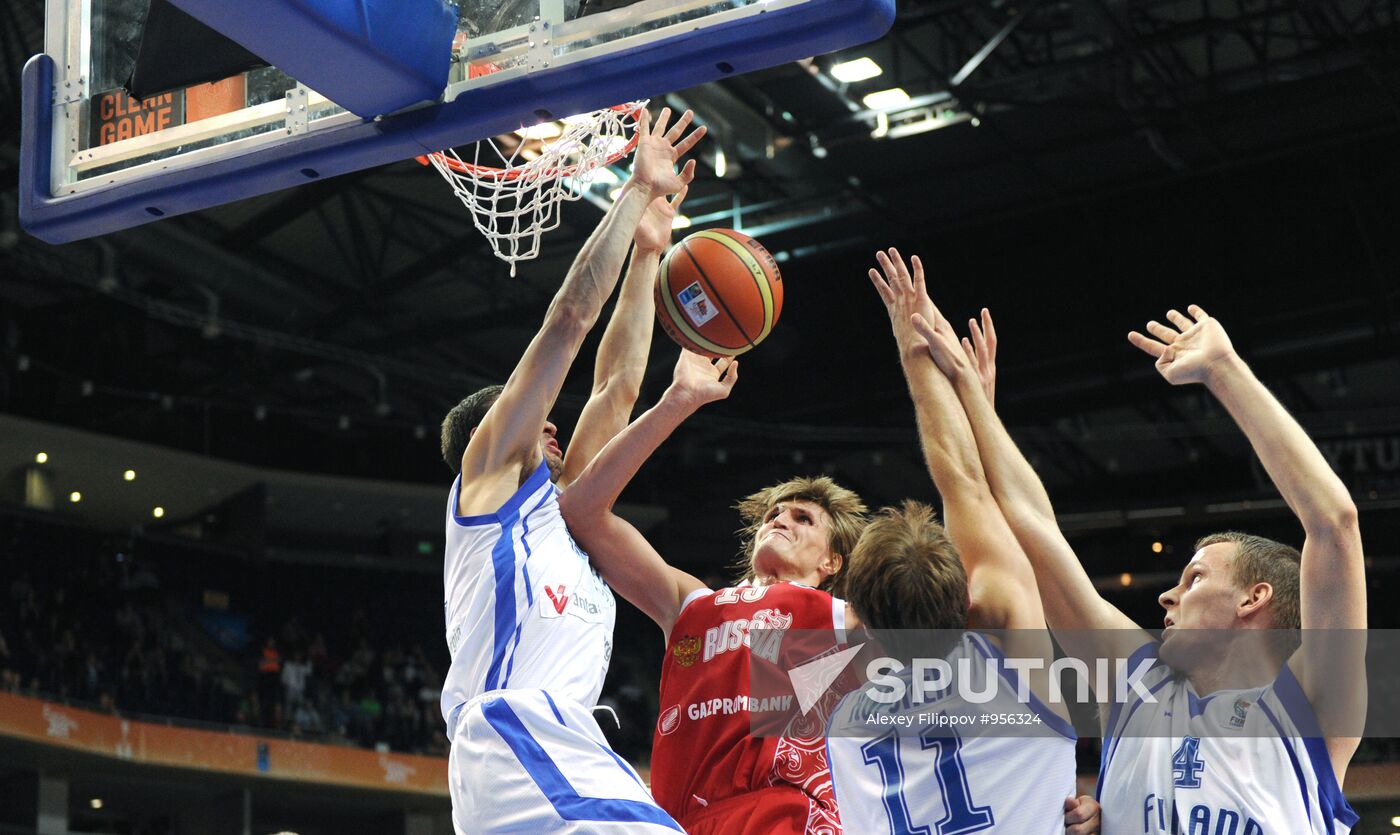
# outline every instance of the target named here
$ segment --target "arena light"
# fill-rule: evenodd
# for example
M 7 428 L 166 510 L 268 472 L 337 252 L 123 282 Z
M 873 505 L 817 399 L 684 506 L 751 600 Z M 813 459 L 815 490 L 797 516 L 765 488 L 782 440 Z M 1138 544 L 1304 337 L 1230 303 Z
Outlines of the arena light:
M 861 99 L 863 103 L 869 110 L 889 110 L 910 103 L 910 95 L 900 87 L 894 87 L 868 94 Z
M 714 160 L 714 170 L 716 177 L 723 178 L 727 171 L 727 158 L 723 149 L 720 148 L 715 151 Z
M 69 499 L 71 503 L 79 503 L 82 499 L 82 495 L 80 491 L 72 491 L 70 494 Z
M 47 463 L 48 459 L 48 455 L 45 451 L 41 451 L 36 454 L 35 458 L 35 462 L 39 464 Z
M 949 107 L 936 108 L 930 107 L 903 111 L 890 121 L 888 128 L 884 132 L 884 138 L 897 139 L 927 132 L 970 121 L 974 118 L 970 113 Z
M 1158 554 L 1162 553 L 1164 549 L 1163 543 L 1159 541 L 1154 541 L 1151 546 L 1152 552 Z
M 161 506 L 157 506 L 153 508 L 152 513 L 153 517 L 158 519 L 163 517 L 165 514 L 165 509 Z
M 676 229 L 682 229 L 690 227 L 692 223 L 691 219 L 686 215 L 678 214 L 674 219 L 672 225 L 673 230 Z
M 1121 574 L 1119 579 L 1120 585 L 1126 588 L 1131 586 L 1133 581 L 1133 577 L 1131 573 L 1125 572 Z
M 89 802 L 90 807 L 94 810 L 99 810 L 103 808 L 104 804 L 103 799 L 94 797 Z
M 863 56 L 854 60 L 837 63 L 831 67 L 829 74 L 838 81 L 850 83 L 866 80 L 881 75 L 883 71 L 881 67 L 869 57 Z
M 124 471 L 123 477 L 125 481 L 130 482 L 136 480 L 136 472 L 132 469 L 128 469 Z

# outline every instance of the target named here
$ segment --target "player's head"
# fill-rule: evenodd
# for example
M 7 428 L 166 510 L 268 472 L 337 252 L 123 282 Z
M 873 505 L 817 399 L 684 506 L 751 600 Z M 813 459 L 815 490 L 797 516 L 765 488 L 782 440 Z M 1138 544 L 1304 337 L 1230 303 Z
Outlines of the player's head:
M 1164 624 L 1177 628 L 1217 629 L 1248 628 L 1296 629 L 1300 627 L 1299 592 L 1300 554 L 1296 549 L 1266 538 L 1237 532 L 1209 534 L 1197 541 L 1193 557 L 1183 571 L 1178 584 L 1158 597 L 1166 613 Z
M 887 651 L 912 655 L 934 653 L 941 655 L 947 648 L 908 644 L 914 639 L 902 640 L 900 630 L 964 630 L 968 618 L 969 596 L 967 576 L 956 549 L 930 505 L 906 500 L 900 508 L 885 507 L 873 517 L 853 550 L 843 582 L 843 596 L 863 623 L 876 631 Z
M 441 448 L 444 460 L 454 473 L 459 473 L 463 455 L 473 434 L 504 389 L 503 385 L 492 385 L 483 388 L 464 399 L 451 410 L 444 419 L 441 430 Z M 562 470 L 563 453 L 555 438 L 557 428 L 547 419 L 542 429 L 541 444 L 541 454 L 549 467 L 552 477 L 557 480 Z
M 793 479 L 764 489 L 741 500 L 737 507 L 744 522 L 741 567 L 745 580 L 795 580 L 828 590 L 842 574 L 846 559 L 858 540 L 866 522 L 866 507 L 858 495 L 827 477 Z

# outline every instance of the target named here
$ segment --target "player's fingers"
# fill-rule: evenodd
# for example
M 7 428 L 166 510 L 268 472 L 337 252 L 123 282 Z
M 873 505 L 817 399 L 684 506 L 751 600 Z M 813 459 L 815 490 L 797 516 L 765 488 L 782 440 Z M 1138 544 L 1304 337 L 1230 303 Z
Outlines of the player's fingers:
M 668 107 L 663 107 L 657 117 L 655 125 L 652 127 L 651 134 L 655 136 L 664 136 L 666 130 L 666 126 L 671 114 L 671 109 Z
M 902 257 L 896 248 L 891 247 L 888 251 L 890 259 L 894 265 L 902 280 L 910 280 L 908 270 Z
M 1184 331 L 1194 324 L 1189 318 L 1175 309 L 1170 309 L 1165 316 L 1179 329 Z
M 991 359 L 995 358 L 997 339 L 995 328 L 989 309 L 984 307 L 981 311 L 982 323 L 982 328 L 984 332 L 989 355 Z
M 883 251 L 877 251 L 876 258 L 884 274 L 885 279 L 893 292 L 898 280 L 898 272 L 888 255 Z
M 693 131 L 683 140 L 674 146 L 674 152 L 677 158 L 690 151 L 707 133 L 707 126 L 700 126 Z
M 1128 334 L 1128 340 L 1136 347 L 1155 358 L 1160 358 L 1163 354 L 1167 346 L 1136 331 L 1133 331 Z
M 877 270 L 871 268 L 868 272 L 871 281 L 884 303 L 888 305 L 892 303 L 893 299 L 891 291 Z
M 921 259 L 918 255 L 913 255 L 910 260 L 913 272 L 913 281 L 916 288 L 920 291 L 926 293 L 925 284 L 925 275 Z
M 978 359 L 976 351 L 970 339 L 965 337 L 961 340 L 961 344 L 964 351 L 969 360 L 974 366 L 978 363 Z
M 973 319 L 968 319 L 968 328 L 972 343 L 977 348 L 979 355 L 985 348 L 985 340 L 984 335 L 977 320 Z
M 1067 826 L 1073 824 L 1082 824 L 1088 821 L 1091 810 L 1086 809 L 1077 799 L 1071 798 L 1066 801 L 1066 808 L 1064 817 L 1064 821 Z
M 920 314 L 914 313 L 910 320 L 917 333 L 929 343 L 930 354 L 944 354 L 945 345 L 935 323 L 930 322 Z
M 930 322 L 919 313 L 915 313 L 911 318 L 911 323 L 917 333 L 932 342 L 937 332 L 934 324 Z
M 734 358 L 727 371 L 727 375 L 725 379 L 727 386 L 731 389 L 737 381 L 739 374 L 739 362 L 737 358 Z
M 650 117 L 650 112 L 646 107 L 642 107 L 637 110 L 635 117 L 636 121 L 636 131 L 638 136 L 646 135 L 649 131 Z
M 1198 305 L 1192 304 L 1188 306 L 1188 312 L 1194 317 L 1197 322 L 1210 318 L 1206 311 Z
M 689 183 L 693 177 L 695 168 L 694 160 L 691 160 L 682 171 L 681 177 L 685 184 L 670 200 L 669 205 L 674 209 L 678 209 L 688 193 L 688 189 Z
M 1179 337 L 1180 333 L 1154 320 L 1148 322 L 1145 329 L 1152 335 L 1167 344 L 1171 344 Z
M 687 109 L 678 120 L 670 128 L 665 135 L 667 140 L 673 144 L 681 137 L 685 129 L 692 121 L 694 117 L 693 111 Z

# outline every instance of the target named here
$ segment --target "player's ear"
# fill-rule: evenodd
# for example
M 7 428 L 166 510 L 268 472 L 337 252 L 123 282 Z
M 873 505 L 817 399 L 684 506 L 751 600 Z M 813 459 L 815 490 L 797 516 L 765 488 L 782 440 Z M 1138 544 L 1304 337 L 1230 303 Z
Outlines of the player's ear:
M 1273 590 L 1271 584 L 1264 582 L 1258 582 L 1243 590 L 1238 600 L 1237 607 L 1237 616 L 1241 618 L 1249 617 L 1263 611 L 1273 599 Z
M 828 578 L 840 572 L 844 562 L 844 558 L 840 554 L 830 551 L 824 560 L 822 567 Z

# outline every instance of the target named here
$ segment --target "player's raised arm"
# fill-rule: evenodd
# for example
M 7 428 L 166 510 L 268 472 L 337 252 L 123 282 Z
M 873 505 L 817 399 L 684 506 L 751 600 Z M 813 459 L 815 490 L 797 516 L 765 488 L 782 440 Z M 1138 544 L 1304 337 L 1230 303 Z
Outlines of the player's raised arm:
M 970 627 L 994 629 L 1045 629 L 1045 620 L 1031 571 L 988 486 L 970 424 L 948 378 L 935 366 L 926 341 L 913 327 L 915 313 L 930 321 L 939 316 L 928 294 L 922 264 L 916 255 L 908 267 L 897 250 L 876 253 L 881 270 L 870 269 L 869 276 L 889 313 L 903 369 L 913 402 L 926 464 L 943 501 L 944 524 L 966 570 L 971 600 Z
M 569 443 L 559 484 L 561 489 L 571 483 L 604 445 L 627 425 L 639 394 L 647 363 L 655 319 L 654 286 L 661 258 L 670 244 L 673 224 L 688 187 L 683 188 L 673 196 L 653 198 L 634 234 L 634 244 L 626 276 L 623 280 L 616 305 L 599 345 L 595 362 L 592 392 L 581 414 Z
M 664 109 L 653 127 L 645 110 L 638 117 L 638 139 L 633 172 L 618 197 L 580 251 L 548 309 L 545 320 L 509 378 L 499 398 L 476 429 L 462 456 L 459 513 L 466 515 L 492 512 L 519 486 L 521 475 L 537 465 L 543 425 L 583 340 L 599 316 L 604 302 L 614 289 L 629 242 L 649 204 L 658 197 L 680 191 L 693 176 L 693 160 L 677 174 L 674 163 L 703 136 L 704 127 L 684 135 L 693 117 L 689 111 L 668 129 L 669 109 Z
M 1151 337 L 1137 332 L 1129 333 L 1129 341 L 1156 360 L 1156 368 L 1171 385 L 1202 383 L 1218 399 L 1245 434 L 1268 475 L 1306 532 L 1299 571 L 1299 609 L 1306 651 L 1308 630 L 1363 630 L 1367 628 L 1365 568 L 1356 508 L 1349 492 L 1303 429 L 1238 355 L 1222 325 L 1197 305 L 1190 305 L 1189 317 L 1173 309 L 1166 314 L 1171 327 L 1152 320 L 1146 328 Z M 1364 675 L 1364 644 L 1353 635 L 1322 640 L 1328 651 L 1308 654 L 1297 666 L 1302 687 L 1316 710 L 1354 716 L 1364 713 L 1364 687 L 1327 688 L 1329 681 L 1360 681 Z M 1340 779 L 1358 742 L 1354 738 L 1327 738 L 1335 771 Z
M 637 529 L 613 513 L 613 504 L 640 467 L 681 423 L 704 404 L 727 397 L 738 376 L 738 360 L 726 359 L 716 364 L 692 352 L 682 351 L 674 372 L 673 381 L 658 403 L 610 441 L 560 499 L 561 510 L 571 533 L 609 585 L 653 619 L 668 636 L 686 596 L 705 585 L 700 580 L 668 565 Z
M 1070 654 L 1083 658 L 1101 657 L 1111 653 L 1128 653 L 1150 639 L 1147 634 L 1099 594 L 1055 521 L 1053 506 L 1039 478 L 1007 432 L 988 401 L 983 385 L 983 377 L 947 321 L 940 317 L 931 321 L 916 313 L 915 328 L 928 343 L 930 355 L 952 383 L 973 430 L 979 455 L 992 491 L 1005 519 L 1031 563 L 1047 623 Z M 1102 630 L 1096 640 L 1082 630 Z

